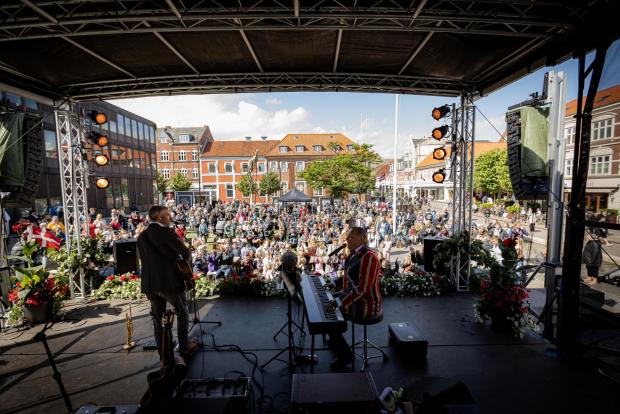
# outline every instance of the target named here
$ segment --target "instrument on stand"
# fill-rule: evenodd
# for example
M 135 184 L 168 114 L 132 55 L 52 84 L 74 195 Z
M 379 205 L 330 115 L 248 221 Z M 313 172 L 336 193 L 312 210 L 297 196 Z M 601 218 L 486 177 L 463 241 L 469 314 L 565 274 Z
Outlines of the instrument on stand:
M 126 343 L 122 346 L 128 352 L 136 346 L 136 342 L 133 339 L 133 323 L 132 318 L 131 303 L 129 309 L 126 313 Z

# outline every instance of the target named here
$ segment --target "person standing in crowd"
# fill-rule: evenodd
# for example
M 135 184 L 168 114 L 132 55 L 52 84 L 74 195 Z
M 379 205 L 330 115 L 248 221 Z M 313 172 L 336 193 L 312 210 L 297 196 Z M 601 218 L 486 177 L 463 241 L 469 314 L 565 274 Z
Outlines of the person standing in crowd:
M 186 299 L 186 288 L 178 273 L 176 262 L 179 255 L 186 260 L 190 260 L 190 251 L 175 233 L 171 226 L 171 217 L 169 209 L 163 206 L 154 205 L 150 208 L 148 214 L 150 221 L 149 226 L 138 236 L 137 245 L 142 265 L 141 282 L 141 290 L 150 301 L 152 318 L 155 338 L 160 356 L 162 355 L 162 318 L 166 308 L 166 303 L 170 303 L 174 308 L 177 319 L 177 329 L 179 352 L 183 358 L 189 358 L 198 348 L 198 343 L 188 341 L 188 323 L 189 317 Z
M 598 283 L 598 279 L 599 269 L 602 263 L 602 248 L 600 240 L 600 229 L 596 228 L 594 232 L 593 239 L 588 241 L 583 251 L 582 262 L 586 265 L 587 275 L 584 282 L 590 285 L 594 285 Z

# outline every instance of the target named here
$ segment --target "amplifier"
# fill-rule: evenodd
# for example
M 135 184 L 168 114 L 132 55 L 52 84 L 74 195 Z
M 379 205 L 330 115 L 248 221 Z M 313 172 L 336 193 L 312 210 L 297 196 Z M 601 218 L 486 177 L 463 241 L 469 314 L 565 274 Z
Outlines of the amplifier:
M 428 341 L 422 337 L 421 332 L 414 325 L 407 322 L 398 322 L 394 323 L 390 323 L 388 327 L 389 342 L 394 346 L 397 351 L 402 353 L 402 356 L 417 359 L 426 357 L 428 348 Z
M 381 408 L 373 378 L 370 372 L 357 372 L 355 373 L 300 374 L 293 374 L 291 396 L 290 413 L 317 414 L 340 414 L 352 412 L 359 414 L 378 414 Z
M 249 404 L 251 379 L 247 377 L 233 378 L 184 379 L 177 389 L 174 396 L 174 400 L 168 412 L 173 413 L 201 413 L 203 412 L 211 414 L 240 414 L 249 413 Z
M 137 273 L 138 267 L 137 244 L 137 240 L 134 239 L 130 240 L 124 240 L 114 241 L 113 248 L 115 267 L 115 274 L 123 274 L 131 272 Z

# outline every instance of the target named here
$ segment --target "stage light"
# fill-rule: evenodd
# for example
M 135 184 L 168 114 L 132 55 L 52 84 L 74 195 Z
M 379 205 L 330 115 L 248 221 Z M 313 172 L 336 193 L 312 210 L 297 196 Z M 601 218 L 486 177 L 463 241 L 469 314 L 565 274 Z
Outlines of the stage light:
M 108 145 L 109 141 L 108 137 L 105 135 L 103 135 L 93 131 L 88 134 L 88 138 L 93 142 L 101 147 L 104 147 Z
M 95 181 L 96 187 L 100 189 L 105 189 L 109 186 L 109 182 L 108 178 L 104 177 L 97 177 Z
M 446 156 L 446 150 L 442 147 L 438 147 L 433 150 L 433 158 L 436 160 L 443 160 Z
M 104 113 L 93 110 L 87 113 L 87 116 L 94 122 L 98 125 L 106 124 L 107 120 L 107 115 Z
M 445 173 L 443 169 L 441 169 L 433 173 L 432 178 L 433 182 L 441 184 L 442 183 L 445 181 Z
M 433 129 L 432 133 L 432 137 L 437 140 L 440 140 L 446 137 L 449 133 L 449 127 L 446 125 L 439 127 Z
M 450 109 L 449 105 L 442 105 L 444 106 L 434 108 L 432 112 L 432 116 L 435 120 L 439 120 L 444 117 L 448 115 L 450 113 Z
M 108 164 L 109 162 L 109 158 L 107 155 L 100 153 L 99 153 L 95 155 L 94 159 L 95 163 L 99 166 L 104 166 Z

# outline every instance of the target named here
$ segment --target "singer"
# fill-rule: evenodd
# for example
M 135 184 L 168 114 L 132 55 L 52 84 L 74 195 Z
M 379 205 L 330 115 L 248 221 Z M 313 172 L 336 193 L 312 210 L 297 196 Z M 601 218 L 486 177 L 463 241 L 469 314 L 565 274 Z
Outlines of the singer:
M 344 317 L 350 320 L 354 320 L 379 316 L 382 312 L 382 301 L 380 289 L 380 263 L 376 253 L 367 246 L 367 233 L 362 227 L 352 227 L 348 234 L 346 240 L 350 253 L 345 262 L 345 273 L 342 290 L 334 295 L 338 298 L 326 305 L 331 308 L 340 307 Z M 337 358 L 331 362 L 331 369 L 337 372 L 345 370 L 347 365 L 353 362 L 354 355 L 343 334 L 338 334 L 331 336 L 337 351 Z

